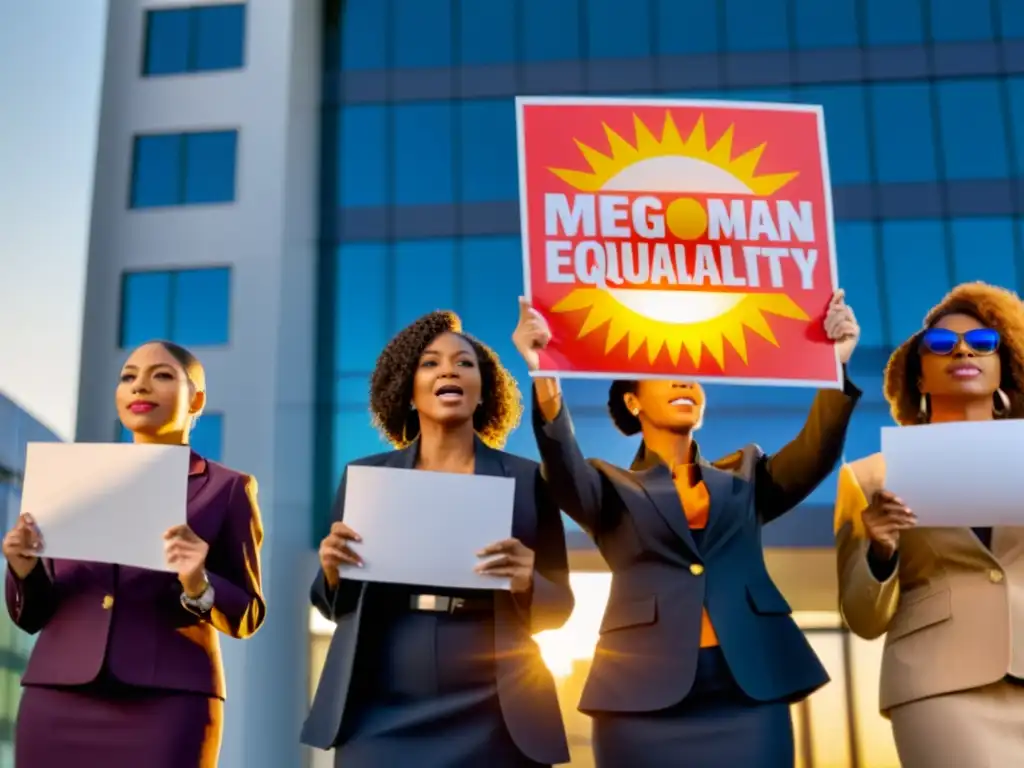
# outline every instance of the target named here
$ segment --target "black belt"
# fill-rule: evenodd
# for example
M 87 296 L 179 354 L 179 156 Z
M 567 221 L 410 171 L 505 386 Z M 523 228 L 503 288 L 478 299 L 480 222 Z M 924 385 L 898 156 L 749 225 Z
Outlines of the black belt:
M 409 599 L 409 607 L 411 611 L 454 614 L 478 613 L 489 612 L 493 610 L 493 598 L 489 596 L 463 598 L 429 594 L 412 594 Z

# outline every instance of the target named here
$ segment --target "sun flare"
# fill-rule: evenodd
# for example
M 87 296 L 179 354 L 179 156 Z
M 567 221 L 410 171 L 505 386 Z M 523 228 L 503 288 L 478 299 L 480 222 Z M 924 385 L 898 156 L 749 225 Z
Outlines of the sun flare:
M 587 287 L 574 289 L 551 309 L 558 314 L 589 309 L 578 332 L 579 339 L 607 325 L 606 355 L 625 338 L 630 359 L 646 342 L 648 362 L 653 365 L 663 348 L 676 366 L 684 349 L 695 365 L 700 365 L 704 348 L 720 368 L 724 367 L 726 341 L 745 364 L 748 359 L 746 329 L 774 345 L 779 345 L 765 314 L 797 320 L 809 319 L 803 309 L 784 293 L 661 290 L 648 288 Z M 549 171 L 581 193 L 618 193 L 736 195 L 767 198 L 798 176 L 798 172 L 757 174 L 767 142 L 733 157 L 734 126 L 730 125 L 716 140 L 710 143 L 702 114 L 685 140 L 667 111 L 659 140 L 636 114 L 632 115 L 636 140 L 632 143 L 603 123 L 609 149 L 605 153 L 576 140 L 577 146 L 590 171 L 551 167 Z M 708 219 L 699 202 L 685 197 L 672 201 L 665 210 L 667 230 L 679 240 L 693 240 L 704 234 Z

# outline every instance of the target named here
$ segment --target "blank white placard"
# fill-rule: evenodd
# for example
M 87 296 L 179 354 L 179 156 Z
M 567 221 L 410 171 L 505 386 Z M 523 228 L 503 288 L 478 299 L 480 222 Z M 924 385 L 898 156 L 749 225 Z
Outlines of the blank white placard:
M 126 565 L 155 570 L 171 571 L 165 564 L 163 534 L 167 529 L 187 522 L 187 492 L 190 449 L 185 446 L 126 444 L 96 444 L 30 443 L 28 447 L 21 510 L 33 517 L 41 532 L 45 557 Z
M 881 441 L 886 471 L 886 488 L 900 497 L 918 518 L 918 525 L 924 527 L 955 527 L 1024 526 L 1024 472 L 1020 461 L 1024 450 L 1024 420 L 1010 419 L 984 422 L 959 422 L 883 428 Z
M 509 579 L 480 575 L 473 570 L 482 560 L 475 554 L 487 545 L 511 537 L 515 484 L 514 478 L 435 472 L 384 467 L 351 466 L 347 469 L 344 522 L 361 536 L 362 542 L 350 544 L 364 561 L 364 567 L 343 566 L 343 575 L 345 579 L 456 589 L 509 589 Z

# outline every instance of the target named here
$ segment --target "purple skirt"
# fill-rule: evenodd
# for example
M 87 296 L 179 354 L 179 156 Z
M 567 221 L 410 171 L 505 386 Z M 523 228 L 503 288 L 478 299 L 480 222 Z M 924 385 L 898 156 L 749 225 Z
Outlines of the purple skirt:
M 169 768 L 216 768 L 223 726 L 223 701 L 192 693 L 123 689 L 111 690 L 93 686 L 78 688 L 54 688 L 27 686 L 23 688 L 15 732 L 15 765 L 19 768 Z

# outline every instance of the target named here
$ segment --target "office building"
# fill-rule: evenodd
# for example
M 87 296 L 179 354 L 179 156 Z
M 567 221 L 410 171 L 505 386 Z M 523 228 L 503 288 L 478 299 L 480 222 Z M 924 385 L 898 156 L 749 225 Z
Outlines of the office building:
M 204 451 L 258 477 L 267 536 L 263 554 L 270 620 L 251 642 L 226 641 L 230 690 L 223 767 L 278 768 L 303 764 L 295 739 L 323 653 L 323 627 L 311 629 L 306 594 L 334 487 L 344 462 L 383 447 L 367 418 L 367 378 L 379 350 L 394 332 L 424 311 L 455 308 L 471 331 L 493 345 L 522 380 L 526 378 L 509 341 L 522 284 L 513 96 L 545 94 L 692 97 L 823 104 L 827 123 L 841 281 L 864 329 L 850 373 L 866 392 L 847 444 L 852 458 L 877 450 L 887 410 L 880 396 L 880 370 L 891 348 L 917 328 L 926 309 L 954 283 L 978 278 L 1016 289 L 1024 276 L 1021 175 L 1024 168 L 1024 6 L 1016 0 L 415 0 L 252 0 L 236 3 L 171 0 L 122 0 L 110 4 L 91 242 L 78 438 L 104 441 L 118 435 L 111 394 L 116 369 L 132 344 L 165 337 L 193 348 L 209 369 L 209 414 L 202 420 Z M 771 569 L 835 679 L 796 713 L 803 767 L 885 768 L 896 765 L 887 725 L 875 715 L 879 646 L 849 638 L 836 613 L 831 530 L 834 483 L 826 483 L 801 508 L 764 531 Z M 808 391 L 711 387 L 703 452 L 721 456 L 752 440 L 773 451 L 797 433 L 809 401 Z M 578 528 L 570 534 L 580 607 L 570 630 L 542 640 L 571 712 L 607 587 L 607 576 Z M 625 464 L 634 447 L 611 431 L 600 383 L 573 383 L 566 389 L 584 449 Z M 586 720 L 570 714 L 577 765 L 587 765 Z M 509 450 L 536 455 L 528 429 L 519 429 Z
M 60 441 L 58 437 L 15 402 L 0 392 L 0 524 L 3 528 L 1 535 L 5 535 L 14 525 L 20 513 L 21 488 L 25 469 L 27 443 Z M 20 679 L 33 643 L 33 638 L 18 629 L 6 618 L 0 620 L 0 768 L 14 768 L 13 740 L 14 728 L 20 696 Z

